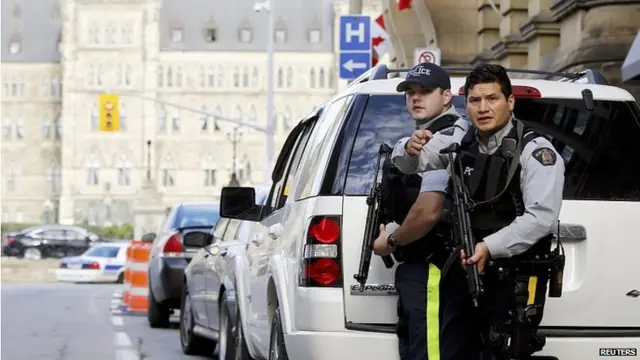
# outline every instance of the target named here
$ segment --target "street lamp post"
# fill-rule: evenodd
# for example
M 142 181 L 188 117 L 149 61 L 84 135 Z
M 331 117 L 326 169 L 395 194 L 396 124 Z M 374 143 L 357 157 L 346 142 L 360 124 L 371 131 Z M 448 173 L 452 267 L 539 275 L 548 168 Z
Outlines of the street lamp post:
M 274 96 L 274 34 L 275 20 L 273 0 L 263 0 L 255 2 L 254 9 L 259 12 L 266 11 L 268 14 L 267 52 L 267 113 L 265 137 L 265 144 L 266 148 L 265 155 L 265 167 L 263 177 L 265 184 L 270 182 L 272 165 L 274 154 Z
M 239 131 L 238 126 L 235 126 L 232 132 L 227 133 L 227 138 L 232 144 L 232 173 L 230 182 L 229 186 L 239 186 L 239 181 L 237 177 L 237 170 L 236 166 L 237 160 L 237 145 L 242 138 L 242 132 Z

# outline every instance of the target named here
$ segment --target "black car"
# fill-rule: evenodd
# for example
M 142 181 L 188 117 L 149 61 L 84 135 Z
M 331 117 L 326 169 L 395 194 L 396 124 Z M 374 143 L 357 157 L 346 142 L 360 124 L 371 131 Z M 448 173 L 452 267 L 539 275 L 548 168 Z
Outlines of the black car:
M 53 258 L 61 258 L 67 256 L 71 256 L 80 255 L 90 248 L 92 244 L 100 240 L 98 236 L 81 227 L 61 225 L 43 225 L 32 227 L 6 236 L 6 243 L 3 247 L 3 254 L 7 256 L 13 256 L 30 259 L 39 259 L 48 257 Z
M 206 238 L 219 220 L 219 204 L 212 202 L 183 202 L 173 206 L 167 216 L 159 234 L 147 234 L 142 237 L 145 242 L 153 239 L 153 245 L 150 255 L 148 270 L 149 289 L 148 310 L 147 314 L 149 325 L 154 328 L 169 326 L 169 318 L 174 309 L 179 309 L 184 279 L 184 271 L 191 259 L 201 247 L 184 246 L 184 239 L 194 237 Z M 189 241 L 189 243 L 204 243 L 204 241 Z

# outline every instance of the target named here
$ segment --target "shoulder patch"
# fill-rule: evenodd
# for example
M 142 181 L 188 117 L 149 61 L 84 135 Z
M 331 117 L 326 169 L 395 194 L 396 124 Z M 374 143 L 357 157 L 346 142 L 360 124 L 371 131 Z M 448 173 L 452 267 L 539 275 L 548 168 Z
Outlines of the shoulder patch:
M 538 162 L 544 166 L 552 166 L 556 164 L 557 158 L 556 153 L 551 149 L 547 147 L 542 147 L 544 148 L 535 149 L 532 155 Z
M 448 136 L 452 136 L 453 135 L 455 131 L 455 127 L 452 126 L 452 127 L 447 128 L 440 131 L 439 132 L 440 134 Z

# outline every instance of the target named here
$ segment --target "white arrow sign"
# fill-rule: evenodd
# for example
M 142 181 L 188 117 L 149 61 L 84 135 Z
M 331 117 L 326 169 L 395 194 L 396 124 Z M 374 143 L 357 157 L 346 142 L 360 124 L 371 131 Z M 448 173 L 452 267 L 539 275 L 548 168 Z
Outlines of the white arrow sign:
M 354 62 L 353 59 L 350 59 L 350 60 L 344 63 L 343 66 L 345 69 L 351 72 L 353 72 L 354 69 L 365 69 L 367 68 L 367 64 L 363 62 Z

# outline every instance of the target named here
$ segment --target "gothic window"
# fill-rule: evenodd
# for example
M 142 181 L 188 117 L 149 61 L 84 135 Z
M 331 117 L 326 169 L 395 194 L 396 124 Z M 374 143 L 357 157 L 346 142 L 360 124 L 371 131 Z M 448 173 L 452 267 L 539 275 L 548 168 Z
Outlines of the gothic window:
M 9 52 L 13 55 L 18 54 L 21 50 L 21 41 L 20 37 L 16 36 L 15 36 L 10 40 L 9 45 Z
M 120 129 L 124 131 L 127 130 L 128 124 L 127 120 L 128 120 L 127 108 L 125 104 L 122 100 L 120 100 L 119 109 L 119 120 Z
M 211 154 L 207 154 L 203 159 L 201 163 L 201 167 L 204 173 L 204 183 L 205 187 L 211 187 L 216 185 L 216 171 L 217 169 L 216 164 Z
M 161 174 L 162 186 L 166 187 L 170 187 L 174 186 L 175 182 L 175 174 L 176 166 L 174 156 L 168 153 L 164 158 L 161 164 Z
M 283 69 L 281 68 L 279 68 L 277 74 L 277 86 L 278 88 L 282 88 L 284 84 L 284 78 Z
M 240 86 L 240 71 L 238 67 L 236 67 L 238 66 L 234 67 L 233 78 L 233 86 L 237 88 L 238 87 Z
M 218 66 L 217 83 L 217 87 L 218 87 L 222 88 L 224 85 L 224 70 L 222 65 L 220 65 Z
M 252 42 L 252 30 L 249 28 L 244 28 L 240 30 L 240 39 L 241 43 L 247 44 Z
M 172 121 L 172 131 L 175 132 L 179 132 L 180 130 L 181 125 L 181 121 L 179 113 L 177 111 L 173 114 Z
M 131 66 L 127 64 L 127 65 L 124 66 L 124 84 L 128 86 L 129 85 L 131 84 L 131 74 L 132 70 Z
M 206 83 L 205 81 L 206 81 L 204 66 L 200 66 L 198 72 L 199 83 L 199 87 L 204 88 Z
M 310 88 L 315 88 L 316 84 L 316 73 L 314 68 L 311 68 L 309 74 L 309 84 Z
M 172 87 L 173 85 L 173 73 L 172 68 L 173 67 L 169 66 L 167 68 L 166 82 L 166 86 L 168 87 Z
M 51 164 L 47 170 L 46 175 L 46 180 L 48 189 L 51 193 L 56 194 L 60 191 L 61 179 L 60 167 L 56 164 Z
M 94 150 L 88 157 L 85 164 L 86 170 L 87 175 L 86 180 L 87 185 L 94 186 L 98 186 L 100 179 L 99 175 L 100 171 L 100 163 L 99 159 L 97 155 Z
M 321 39 L 321 33 L 319 29 L 313 29 L 309 30 L 309 41 L 314 44 L 320 43 Z
M 235 119 L 239 120 L 243 120 L 243 114 L 242 109 L 240 105 L 237 105 L 235 113 Z
M 50 138 L 51 134 L 51 118 L 50 120 L 49 116 L 45 115 L 43 119 L 43 125 L 42 123 L 43 129 L 43 137 L 46 138 Z
M 18 178 L 20 174 L 20 169 L 18 165 L 13 161 L 11 161 L 10 164 L 9 168 L 6 175 L 7 186 L 7 190 L 11 192 L 13 192 L 17 190 L 18 182 Z
M 97 66 L 96 75 L 96 83 L 97 85 L 101 85 L 103 84 L 102 79 L 102 64 L 98 64 Z
M 116 160 L 116 165 L 118 176 L 117 182 L 119 186 L 127 186 L 131 185 L 131 171 L 132 165 L 130 160 L 128 156 L 122 151 L 118 156 Z
M 157 129 L 158 133 L 165 133 L 167 130 L 167 117 L 166 110 L 162 107 L 158 109 L 157 124 Z
M 334 88 L 335 85 L 334 84 L 335 80 L 334 75 L 335 77 L 334 72 L 335 71 L 334 69 L 330 69 L 328 73 L 328 87 L 330 88 Z
M 287 88 L 291 88 L 293 85 L 293 72 L 291 67 L 290 66 L 287 70 L 287 75 L 286 84 Z
M 99 105 L 95 104 L 92 106 L 91 113 L 91 129 L 93 130 L 97 130 L 99 127 L 99 113 L 98 106 Z
M 211 119 L 211 117 L 204 113 L 201 116 L 201 131 L 206 133 L 207 132 L 209 128 L 209 124 Z M 206 112 L 207 110 L 206 106 L 202 106 L 202 108 L 203 112 Z
M 324 68 L 321 68 L 319 72 L 318 79 L 320 89 L 325 87 L 325 73 Z
M 4 140 L 8 140 L 11 138 L 12 130 L 11 120 L 8 118 L 4 118 L 3 121 L 3 138 Z
M 183 77 L 182 68 L 178 66 L 176 70 L 176 87 L 182 87 L 183 79 Z
M 243 70 L 243 80 L 242 84 L 244 88 L 248 88 L 249 86 L 249 70 L 247 66 L 245 66 Z
M 160 65 L 158 65 L 157 80 L 157 85 L 158 87 L 162 87 L 164 82 L 164 76 L 163 67 Z
M 58 113 L 55 119 L 55 124 L 54 122 L 55 128 L 55 138 L 56 140 L 60 140 L 62 137 L 63 127 L 61 114 L 59 113 Z
M 93 63 L 88 66 L 87 73 L 87 75 L 86 80 L 88 85 L 94 85 L 95 81 L 95 71 Z
M 183 40 L 183 28 L 179 26 L 176 26 L 171 29 L 171 38 L 172 42 L 176 42 L 176 43 L 184 41 Z
M 52 97 L 53 97 L 57 96 L 59 88 L 59 82 L 57 77 L 53 77 L 51 80 L 51 88 L 50 92 Z
M 22 118 L 18 118 L 16 121 L 16 139 L 22 139 L 24 136 L 24 122 Z
M 274 39 L 276 43 L 281 44 L 285 43 L 287 39 L 287 34 L 286 29 L 282 28 L 278 28 L 280 29 L 276 29 L 274 35 Z
M 115 43 L 115 35 L 116 31 L 114 25 L 115 24 L 109 23 L 105 31 L 106 32 L 105 37 L 106 35 L 106 43 L 111 44 Z
M 121 35 L 123 43 L 127 44 L 131 44 L 132 42 L 132 28 L 130 23 L 128 22 L 127 22 L 122 26 L 121 31 Z
M 252 86 L 253 88 L 257 88 L 258 87 L 259 79 L 258 69 L 255 65 L 253 68 L 252 79 Z
M 207 83 L 208 87 L 215 87 L 215 75 L 214 68 L 213 66 L 209 66 L 207 74 Z
M 257 119 L 256 109 L 254 104 L 253 103 L 250 107 L 249 114 L 249 120 L 253 122 L 255 122 Z

